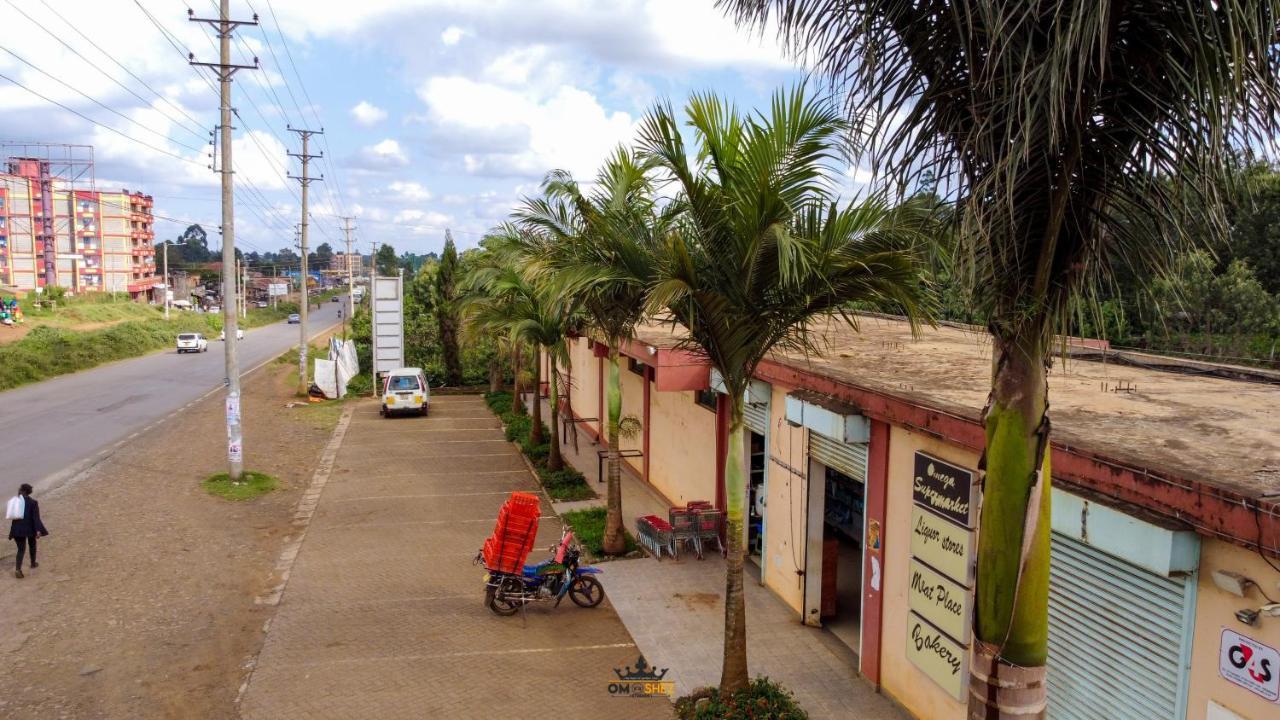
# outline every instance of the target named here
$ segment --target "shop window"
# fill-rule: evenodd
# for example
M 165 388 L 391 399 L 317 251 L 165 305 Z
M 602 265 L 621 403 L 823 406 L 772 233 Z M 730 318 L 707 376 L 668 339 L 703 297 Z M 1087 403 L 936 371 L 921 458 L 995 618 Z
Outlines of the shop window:
M 645 375 L 645 364 L 638 361 L 634 358 L 628 358 L 628 367 L 631 372 L 641 376 Z
M 694 398 L 696 404 L 714 412 L 717 408 L 717 393 L 709 388 L 695 391 Z

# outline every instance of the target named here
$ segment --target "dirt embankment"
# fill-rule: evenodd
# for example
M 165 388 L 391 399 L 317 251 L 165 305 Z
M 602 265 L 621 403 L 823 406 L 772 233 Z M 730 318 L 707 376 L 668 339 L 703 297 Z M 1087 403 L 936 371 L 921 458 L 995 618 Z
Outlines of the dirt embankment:
M 233 503 L 203 493 L 198 482 L 225 466 L 222 396 L 216 394 L 131 443 L 77 481 L 42 499 L 41 512 L 52 535 L 40 541 L 40 566 L 20 581 L 12 576 L 12 542 L 5 540 L 8 557 L 0 560 L 0 652 L 10 659 L 5 691 L 0 694 L 0 718 L 232 718 L 245 660 L 257 650 L 270 611 L 253 603 L 267 584 L 301 488 L 306 485 L 338 414 L 333 407 L 285 408 L 293 390 L 284 367 L 271 365 L 246 380 L 244 410 L 247 467 L 279 477 L 282 489 L 251 502 Z M 25 478 L 7 478 L 14 486 Z

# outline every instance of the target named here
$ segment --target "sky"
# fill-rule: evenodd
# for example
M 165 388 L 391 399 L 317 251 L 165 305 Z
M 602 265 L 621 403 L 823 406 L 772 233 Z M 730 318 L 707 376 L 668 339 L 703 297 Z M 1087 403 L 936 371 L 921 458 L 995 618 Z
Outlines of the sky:
M 286 176 L 300 174 L 298 136 L 286 128 L 324 129 L 311 145 L 326 157 L 312 162 L 311 173 L 325 175 L 310 191 L 310 244 L 344 248 L 341 216 L 355 216 L 353 238 L 363 253 L 372 241 L 419 253 L 439 250 L 448 227 L 461 248 L 472 247 L 553 169 L 562 168 L 588 181 L 604 157 L 620 143 L 630 143 L 642 114 L 661 98 L 679 104 L 692 92 L 712 90 L 745 108 L 765 107 L 771 94 L 803 76 L 772 35 L 739 29 L 707 0 L 231 0 L 231 17 L 245 20 L 258 13 L 260 25 L 239 27 L 233 46 L 233 61 L 261 67 L 236 73 L 233 85 L 237 247 L 265 252 L 290 246 L 300 217 L 299 185 Z M 211 231 L 221 222 L 219 179 L 209 168 L 210 134 L 219 119 L 215 79 L 186 60 L 216 61 L 216 41 L 207 25 L 188 21 L 188 7 L 199 17 L 217 17 L 215 0 L 0 0 L 0 127 L 0 139 L 93 145 L 97 189 L 137 189 L 155 196 L 157 239 L 176 237 L 192 221 Z

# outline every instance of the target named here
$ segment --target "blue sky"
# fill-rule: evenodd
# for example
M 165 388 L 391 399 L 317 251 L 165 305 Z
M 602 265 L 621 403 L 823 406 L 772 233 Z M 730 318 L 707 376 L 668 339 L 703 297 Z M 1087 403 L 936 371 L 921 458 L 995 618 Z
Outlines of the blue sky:
M 258 54 L 263 70 L 241 72 L 236 79 L 237 246 L 268 251 L 289 245 L 300 212 L 296 184 L 285 181 L 284 170 L 297 174 L 297 163 L 284 154 L 299 149 L 286 125 L 324 128 L 325 160 L 312 166 L 326 177 L 311 187 L 312 245 L 341 240 L 339 215 L 354 215 L 361 250 L 373 240 L 416 252 L 439 250 L 447 226 L 461 246 L 472 246 L 553 168 L 564 167 L 585 180 L 612 146 L 630 141 L 639 116 L 659 97 L 680 101 L 692 91 L 712 89 L 746 107 L 762 106 L 774 90 L 801 77 L 772 39 L 737 30 L 709 0 L 542 0 L 538 2 L 417 0 L 232 0 L 232 17 L 260 15 L 262 26 L 241 28 L 234 52 L 240 62 Z M 0 45 L 18 56 L 0 51 L 0 72 L 44 95 L 154 148 L 149 148 L 78 117 L 0 78 L 0 139 L 94 144 L 99 188 L 141 188 L 155 196 L 157 213 L 216 227 L 219 215 L 217 178 L 204 165 L 202 138 L 217 121 L 217 99 L 208 83 L 182 60 L 187 50 L 202 60 L 214 59 L 213 41 L 201 26 L 189 22 L 183 0 L 23 0 L 19 8 L 0 0 Z M 179 222 L 157 222 L 157 237 L 172 237 L 182 230 Z M 187 0 L 199 16 L 215 13 L 212 0 Z M 35 23 L 52 30 L 77 52 L 60 45 Z M 69 30 L 55 10 L 87 36 Z M 143 8 L 173 37 L 172 45 Z M 130 119 L 107 111 L 86 96 Z

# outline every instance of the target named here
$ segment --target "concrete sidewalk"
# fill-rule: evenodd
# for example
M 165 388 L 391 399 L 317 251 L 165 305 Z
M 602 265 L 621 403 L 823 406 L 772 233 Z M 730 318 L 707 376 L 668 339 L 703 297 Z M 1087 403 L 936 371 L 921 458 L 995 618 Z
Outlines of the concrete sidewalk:
M 678 696 L 719 682 L 723 652 L 725 561 L 713 550 L 701 561 L 684 551 L 678 561 L 665 556 L 661 562 L 649 557 L 602 564 L 615 609 L 647 659 L 659 667 L 669 667 Z M 765 675 L 789 688 L 812 718 L 827 720 L 905 720 L 911 716 L 858 676 L 856 655 L 829 632 L 801 624 L 798 614 L 768 589 L 749 577 L 745 584 L 748 625 L 748 658 L 752 676 Z M 622 480 L 624 525 L 635 535 L 636 517 L 651 514 L 666 518 L 670 502 L 623 464 Z M 561 439 L 565 459 L 582 473 L 601 498 L 567 505 L 604 505 L 605 485 L 600 480 L 596 453 L 604 446 L 592 442 L 590 434 L 579 430 L 577 453 L 570 436 Z M 549 405 L 543 400 L 543 416 L 550 422 Z
M 363 402 L 356 410 L 282 594 L 279 608 L 242 698 L 241 713 L 246 719 L 333 718 L 487 718 L 536 710 L 568 718 L 670 718 L 672 709 L 667 699 L 616 698 L 607 691 L 615 669 L 636 664 L 638 649 L 608 601 L 596 609 L 538 604 L 511 618 L 498 617 L 483 606 L 482 568 L 472 565 L 472 558 L 493 527 L 499 507 L 511 491 L 541 492 L 514 447 L 504 440 L 498 422 L 477 396 L 444 396 L 432 402 L 430 418 L 381 419 L 374 401 Z M 560 537 L 560 525 L 544 495 L 544 513 L 532 562 Z

